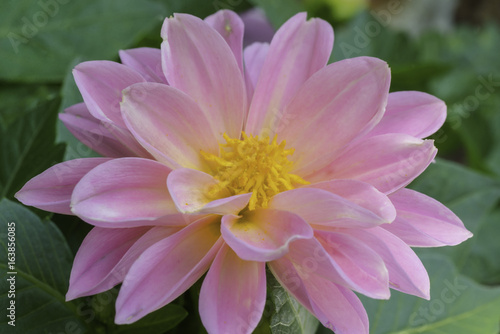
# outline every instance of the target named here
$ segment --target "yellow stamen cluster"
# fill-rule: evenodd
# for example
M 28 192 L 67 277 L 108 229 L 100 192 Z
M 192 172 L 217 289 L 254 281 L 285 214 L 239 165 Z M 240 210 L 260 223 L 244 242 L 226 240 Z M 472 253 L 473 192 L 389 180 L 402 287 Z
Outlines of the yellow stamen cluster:
M 254 210 L 259 207 L 267 207 L 271 197 L 283 191 L 294 189 L 295 184 L 309 184 L 299 176 L 289 173 L 293 164 L 287 157 L 293 154 L 294 149 L 285 149 L 285 140 L 278 144 L 276 135 L 271 142 L 269 137 L 249 136 L 242 131 L 242 139 L 235 139 L 223 134 L 226 144 L 220 144 L 220 152 L 219 156 L 201 151 L 202 156 L 213 168 L 213 175 L 220 182 L 209 190 L 208 196 L 214 198 L 226 189 L 232 196 L 252 192 L 248 207 L 249 210 Z

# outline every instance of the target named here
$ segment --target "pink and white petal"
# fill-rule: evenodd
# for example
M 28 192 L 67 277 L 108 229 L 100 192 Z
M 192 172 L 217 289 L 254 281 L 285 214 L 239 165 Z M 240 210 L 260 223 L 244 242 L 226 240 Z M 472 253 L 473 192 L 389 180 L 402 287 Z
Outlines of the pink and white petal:
M 94 168 L 110 160 L 109 158 L 82 158 L 68 161 L 56 164 L 30 180 L 14 195 L 22 203 L 26 205 L 35 207 L 43 210 L 62 214 L 73 215 L 70 206 L 71 196 L 76 185 L 81 179 L 86 174 Z
M 123 64 L 133 69 L 143 76 L 147 81 L 168 84 L 168 83 L 163 73 L 161 61 L 161 50 L 156 48 L 142 47 L 138 48 L 125 50 L 120 50 L 119 53 L 120 58 Z
M 163 40 L 162 47 L 162 61 L 164 73 L 170 85 L 182 91 L 194 99 L 204 113 L 208 126 L 212 131 L 214 137 L 222 142 L 224 133 L 233 138 L 238 138 L 241 132 L 247 105 L 244 79 L 233 52 L 222 36 L 207 23 L 196 17 L 186 14 L 176 14 L 171 18 L 166 19 L 161 32 Z
M 374 213 L 379 217 L 388 222 L 392 222 L 396 217 L 396 210 L 393 204 L 387 195 L 383 194 L 370 184 L 363 182 L 354 180 L 338 179 L 316 183 L 306 186 L 307 187 L 326 190 L 362 207 Z
M 384 261 L 389 273 L 389 280 L 391 288 L 426 299 L 430 299 L 430 281 L 426 270 L 418 257 L 406 243 L 391 233 L 380 227 L 376 227 L 368 230 L 354 229 L 346 229 L 338 232 L 346 233 L 356 238 L 374 250 Z
M 311 239 L 299 240 L 293 243 L 287 256 L 294 265 L 299 275 L 305 280 L 312 276 L 319 276 L 328 280 L 359 292 L 372 298 L 381 299 L 386 299 L 390 296 L 387 280 L 384 285 L 384 268 L 379 265 L 374 268 L 364 268 L 365 272 L 369 272 L 374 276 L 378 275 L 378 278 L 374 278 L 370 280 L 364 280 L 359 277 L 351 276 L 355 270 L 349 267 L 341 257 L 339 263 L 325 248 L 315 237 Z M 334 253 L 335 251 L 331 249 L 335 244 L 327 238 L 326 242 L 330 252 Z M 332 242 L 332 246 L 327 244 Z
M 269 43 L 253 43 L 244 49 L 243 57 L 244 57 L 245 76 L 245 80 L 247 89 L 247 95 L 249 100 L 251 101 L 253 96 L 254 90 L 258 81 L 265 60 L 269 49 Z
M 279 140 L 286 140 L 287 146 L 295 149 L 295 153 L 289 158 L 295 162 L 294 173 L 303 176 L 310 175 L 331 163 L 340 153 L 342 148 L 354 139 L 371 130 L 382 118 L 386 105 L 390 82 L 390 71 L 387 64 L 380 59 L 368 57 L 360 57 L 340 61 L 331 64 L 316 73 L 302 86 L 293 99 L 286 107 L 282 116 L 278 118 L 275 124 Z
M 213 214 L 236 214 L 244 208 L 248 203 L 252 193 L 230 196 L 229 192 L 225 191 L 215 198 L 210 195 L 211 188 L 217 185 L 218 181 L 210 175 L 200 171 L 186 168 L 181 168 L 171 172 L 167 180 L 167 185 L 173 200 L 178 210 L 184 213 Z
M 326 327 L 338 334 L 369 334 L 369 319 L 363 305 L 355 293 L 347 289 L 321 277 L 316 276 L 312 276 L 304 280 L 304 284 L 308 292 L 313 310 L 313 312 L 321 323 Z
M 350 146 L 334 161 L 330 165 L 306 179 L 311 182 L 334 179 L 353 179 L 371 184 L 383 193 L 389 194 L 407 185 L 425 170 L 433 160 L 437 152 L 433 140 L 423 140 L 404 134 L 386 134 L 360 140 Z
M 116 311 L 115 324 L 130 324 L 171 302 L 184 292 L 206 272 L 223 243 L 220 237 L 219 218 L 215 216 L 208 216 L 191 224 L 175 234 L 156 243 L 144 251 L 134 263 L 128 272 L 119 293 L 116 303 Z
M 222 217 L 221 229 L 221 233 L 225 241 L 241 259 L 252 261 L 264 262 L 278 259 L 287 253 L 292 242 L 301 239 L 309 239 L 313 237 L 314 233 L 311 227 L 300 217 L 290 212 L 270 209 L 257 209 L 242 216 L 226 215 Z
M 360 228 L 370 228 L 382 224 L 391 222 L 377 215 L 373 212 L 333 193 L 322 189 L 308 188 L 299 188 L 280 193 L 274 196 L 269 203 L 269 208 L 291 212 L 298 215 L 309 224 L 324 225 L 333 227 Z
M 120 110 L 120 102 L 122 99 L 122 90 L 135 83 L 142 82 L 146 80 L 136 71 L 122 64 L 109 61 L 88 61 L 79 64 L 74 68 L 73 73 L 75 81 L 90 112 L 94 117 L 102 121 L 113 123 L 120 127 L 125 127 Z
M 227 245 L 223 245 L 214 260 L 204 280 L 201 288 L 199 305 L 201 320 L 209 334 L 229 333 L 251 334 L 258 324 L 262 315 L 266 301 L 266 284 L 265 263 L 241 260 Z
M 390 297 L 389 282 L 389 277 L 387 269 L 382 258 L 370 248 L 355 238 L 348 235 L 339 233 L 322 231 L 315 231 L 316 238 L 321 243 L 325 250 L 343 271 L 355 284 L 356 290 L 365 293 L 362 291 L 369 291 L 374 298 L 388 299 Z
M 112 160 L 100 165 L 85 175 L 75 187 L 71 200 L 72 212 L 90 223 L 103 227 L 130 227 L 144 224 L 148 221 L 152 226 L 159 223 L 154 221 L 166 215 L 179 214 L 166 186 L 167 177 L 171 170 L 160 163 L 152 160 L 137 158 L 122 158 Z
M 395 222 L 391 226 L 383 227 L 387 230 L 397 236 L 409 245 L 415 247 L 436 247 L 450 245 L 456 245 L 472 237 L 472 233 L 466 229 L 461 220 L 450 210 L 445 206 L 436 200 L 416 191 L 408 189 L 402 189 L 389 196 L 396 208 L 397 212 L 397 217 Z
M 326 65 L 331 53 L 334 37 L 331 25 L 320 19 L 314 19 L 306 20 L 308 14 L 304 12 L 297 14 L 291 18 L 276 32 L 270 45 L 269 50 L 258 80 L 250 107 L 246 128 L 246 131 L 255 135 L 266 135 L 273 137 L 275 121 L 280 118 L 284 108 L 292 99 L 302 85 L 317 71 Z
M 93 294 L 105 291 L 117 284 L 124 278 L 125 273 L 116 272 L 114 275 L 117 279 L 115 283 L 104 289 L 95 289 L 113 270 L 134 243 L 144 235 L 151 227 L 119 228 L 106 228 L 94 227 L 87 235 L 83 241 L 75 257 L 71 273 L 68 292 L 66 295 L 66 300 L 70 300 L 84 296 Z
M 159 161 L 173 169 L 183 167 L 199 169 L 207 169 L 199 150 L 217 154 L 219 150 L 218 144 L 207 125 L 207 120 L 195 102 L 190 97 L 176 89 L 163 84 L 153 83 L 142 83 L 133 85 L 123 91 L 123 100 L 121 106 L 127 126 L 140 143 Z
M 312 307 L 310 303 L 308 294 L 301 277 L 299 275 L 295 267 L 288 257 L 285 256 L 273 261 L 267 263 L 270 270 L 279 283 L 303 306 L 312 313 L 314 313 Z
M 236 60 L 241 73 L 243 74 L 243 57 L 242 52 L 243 46 L 244 24 L 241 18 L 234 12 L 230 10 L 220 10 L 215 13 L 205 18 L 205 22 L 207 23 L 221 35 L 229 46 Z
M 59 118 L 73 135 L 81 142 L 96 152 L 104 156 L 113 158 L 137 156 L 139 154 L 115 138 L 110 130 L 117 127 L 110 123 L 106 123 L 95 118 L 89 114 L 84 103 L 80 103 L 67 108 L 65 113 L 60 113 Z M 136 143 L 135 146 L 141 147 L 141 151 L 145 151 L 141 146 Z
M 367 134 L 368 137 L 389 133 L 404 133 L 419 138 L 425 138 L 436 132 L 444 123 L 446 119 L 446 106 L 443 101 L 429 94 L 415 91 L 402 91 L 389 94 L 388 101 L 385 113 L 381 121 L 371 132 Z

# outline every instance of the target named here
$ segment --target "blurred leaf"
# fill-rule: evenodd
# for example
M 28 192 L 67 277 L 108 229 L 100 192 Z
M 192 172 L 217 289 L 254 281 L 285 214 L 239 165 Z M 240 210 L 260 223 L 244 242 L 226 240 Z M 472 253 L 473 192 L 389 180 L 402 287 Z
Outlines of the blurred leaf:
M 15 81 L 34 82 L 53 82 L 62 80 L 69 62 L 79 54 L 92 59 L 112 59 L 117 57 L 117 50 L 128 47 L 139 40 L 164 18 L 166 10 L 162 4 L 149 1 L 119 0 L 89 0 L 84 2 L 63 0 L 47 0 L 35 2 L 28 0 L 8 0 L 2 2 L 0 14 L 0 79 Z
M 293 297 L 283 288 L 269 271 L 267 274 L 267 282 L 268 304 L 267 306 L 271 308 L 272 312 L 265 312 L 263 317 L 271 320 L 263 319 L 256 333 L 270 333 L 265 327 L 268 323 L 272 334 L 279 334 L 283 333 L 294 334 L 307 334 L 314 333 L 319 323 L 317 319 Z
M 174 304 L 170 304 L 150 314 L 136 322 L 130 325 L 126 325 L 118 326 L 116 330 L 112 331 L 113 334 L 134 334 L 138 333 L 159 334 L 163 333 L 173 328 L 177 325 L 187 316 L 187 312 L 180 306 Z
M 267 17 L 275 28 L 279 28 L 284 22 L 297 13 L 305 11 L 304 4 L 299 0 L 250 0 L 254 5 L 262 8 L 265 12 Z
M 240 12 L 251 7 L 247 0 L 209 0 L 205 1 L 193 0 L 167 0 L 168 10 L 170 16 L 174 13 L 187 13 L 203 18 L 219 10 L 225 9 Z M 165 2 L 164 0 L 156 0 L 159 2 Z
M 72 254 L 76 254 L 83 240 L 93 227 L 93 226 L 85 222 L 76 216 L 72 216 L 59 214 L 53 214 L 51 219 L 56 225 L 64 236 L 70 249 Z
M 33 111 L 26 113 L 26 116 L 19 118 L 5 130 L 0 130 L 0 198 L 5 197 L 13 198 L 13 195 L 30 179 L 56 163 L 61 162 L 64 152 L 65 144 L 54 144 L 55 136 L 55 125 L 59 101 L 55 99 L 50 101 L 43 101 L 36 105 Z
M 0 202 L 0 219 L 1 231 L 0 248 L 1 258 L 5 260 L 0 263 L 3 272 L 9 272 L 13 271 L 18 273 L 8 277 L 15 276 L 16 333 L 30 334 L 47 333 L 86 332 L 87 326 L 80 316 L 79 310 L 73 302 L 66 302 L 64 297 L 67 290 L 72 261 L 72 257 L 63 236 L 51 221 L 42 221 L 38 217 L 22 206 L 5 199 Z M 7 248 L 13 245 L 8 245 L 7 232 L 11 223 L 15 223 L 15 269 L 7 267 Z M 12 333 L 12 327 L 6 323 L 11 320 L 4 316 L 0 321 L 0 333 Z M 7 308 L 11 300 L 6 293 L 1 293 L 0 298 L 0 304 L 3 311 Z M 9 288 L 6 279 L 1 279 L 0 284 L 0 291 L 8 292 Z
M 25 117 L 26 113 L 33 109 L 40 100 L 46 100 L 57 96 L 59 85 L 27 85 L 5 84 L 0 84 L 0 129 L 6 130 L 13 122 L 19 118 Z
M 487 233 L 498 230 L 499 221 L 495 219 L 496 215 L 489 215 L 500 198 L 500 182 L 454 163 L 438 160 L 437 164 L 432 164 L 418 179 L 411 184 L 412 188 L 428 195 L 440 201 L 458 215 L 470 231 L 474 233 L 474 237 L 457 246 L 428 249 L 418 249 L 418 254 L 439 253 L 451 256 L 460 272 L 483 283 L 491 283 L 485 273 L 500 275 L 500 266 L 497 259 L 492 267 L 491 263 L 494 259 L 486 249 L 493 249 L 497 248 L 498 241 L 489 237 Z
M 462 269 L 463 273 L 481 283 L 489 285 L 500 285 L 500 262 L 497 257 L 500 253 L 500 244 L 497 239 L 500 235 L 500 209 L 496 209 L 484 217 L 479 223 L 480 227 L 475 234 L 473 244 L 470 248 L 465 262 Z
M 500 288 L 484 287 L 459 274 L 450 261 L 444 256 L 438 255 L 434 256 L 422 256 L 421 258 L 430 276 L 431 288 L 431 300 L 428 301 L 393 290 L 391 298 L 385 302 L 360 296 L 370 318 L 370 333 L 377 334 L 410 334 L 414 333 L 431 334 L 451 333 L 456 334 L 497 334 L 499 330 Z

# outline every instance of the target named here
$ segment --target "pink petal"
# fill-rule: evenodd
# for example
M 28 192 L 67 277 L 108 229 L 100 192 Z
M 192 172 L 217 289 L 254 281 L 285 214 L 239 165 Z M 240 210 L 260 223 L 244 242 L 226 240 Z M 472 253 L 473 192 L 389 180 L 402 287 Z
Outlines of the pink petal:
M 313 237 L 313 230 L 307 223 L 298 216 L 290 212 L 268 209 L 260 209 L 247 213 L 241 217 L 233 215 L 227 215 L 222 217 L 221 232 L 225 241 L 236 253 L 242 259 L 250 261 L 257 261 L 262 262 L 271 261 L 279 258 L 287 253 L 291 242 L 301 239 L 308 239 Z
M 64 124 L 73 135 L 84 144 L 96 152 L 104 156 L 117 158 L 120 157 L 130 157 L 135 156 L 147 158 L 151 157 L 147 151 L 142 146 L 138 144 L 134 137 L 126 130 L 118 127 L 112 124 L 101 121 L 95 118 L 89 113 L 85 103 L 80 103 L 65 109 L 65 113 L 60 113 L 59 117 Z
M 120 58 L 123 64 L 133 69 L 143 76 L 147 81 L 167 84 L 167 81 L 163 73 L 161 62 L 161 53 L 160 49 L 145 47 L 125 50 L 120 50 L 119 53 Z
M 256 86 L 248 117 L 246 128 L 247 132 L 256 135 L 263 134 L 272 136 L 275 125 L 281 116 L 282 111 L 306 80 L 317 71 L 325 66 L 330 56 L 333 44 L 333 34 L 332 27 L 325 21 L 317 19 L 306 20 L 306 12 L 297 14 L 288 20 L 276 33 L 270 45 L 268 55 L 262 68 L 261 75 Z
M 338 260 L 335 248 L 347 239 L 336 239 L 334 235 L 329 238 L 325 236 L 322 240 L 326 247 L 315 238 L 304 240 L 298 240 L 292 244 L 288 256 L 296 268 L 301 278 L 305 280 L 312 276 L 320 276 L 335 283 L 357 291 L 372 298 L 383 299 L 388 299 L 390 294 L 386 273 L 386 269 L 377 256 L 372 256 L 373 251 L 369 247 L 364 247 L 360 249 L 367 259 L 363 264 L 357 264 L 359 268 L 353 268 L 351 264 L 346 260 L 346 255 L 338 254 Z M 354 257 L 354 251 L 349 252 L 349 248 L 345 254 L 350 253 L 350 256 Z M 375 262 L 371 264 L 366 263 L 371 260 Z M 363 244 L 358 242 L 357 245 Z
M 123 93 L 124 97 L 121 106 L 127 126 L 141 144 L 159 161 L 173 169 L 183 167 L 202 169 L 206 169 L 205 163 L 199 151 L 218 154 L 219 150 L 218 144 L 213 134 L 207 124 L 207 120 L 195 102 L 188 96 L 174 88 L 166 85 L 155 83 L 141 83 L 125 89 Z
M 403 91 L 389 94 L 387 106 L 384 116 L 380 122 L 367 136 L 372 136 L 389 133 L 404 133 L 419 138 L 424 138 L 436 132 L 443 124 L 446 118 L 446 106 L 443 101 L 431 95 L 422 92 L 410 91 Z
M 306 186 L 308 187 L 326 190 L 362 207 L 374 213 L 379 217 L 387 222 L 392 222 L 396 217 L 396 210 L 390 199 L 384 194 L 368 183 L 352 180 L 338 179 L 340 180 L 335 180 L 316 183 Z
M 222 215 L 227 214 L 236 214 L 244 208 L 248 203 L 252 193 L 233 196 L 229 196 L 229 192 L 223 195 L 229 197 L 215 198 L 209 196 L 210 187 L 215 185 L 219 182 L 210 175 L 200 171 L 186 168 L 181 168 L 171 172 L 167 181 L 168 188 L 179 211 L 186 213 L 197 213 L 201 214 L 210 213 L 218 214 Z
M 368 230 L 352 229 L 337 232 L 345 233 L 356 238 L 374 250 L 384 261 L 389 273 L 389 280 L 391 288 L 426 299 L 430 299 L 430 284 L 427 272 L 420 260 L 410 247 L 400 239 L 389 232 L 379 227 L 376 227 Z
M 146 225 L 168 224 L 168 222 L 159 222 L 158 218 L 168 215 L 174 215 L 178 213 L 167 189 L 166 182 L 170 169 L 156 161 L 138 158 L 123 158 L 112 160 L 100 165 L 84 176 L 74 189 L 71 201 L 72 211 L 86 221 L 97 226 L 106 227 L 128 227 Z
M 295 152 L 291 158 L 295 162 L 294 173 L 302 176 L 312 174 L 321 168 L 331 163 L 343 147 L 355 138 L 367 132 L 376 125 L 383 115 L 386 105 L 390 82 L 390 71 L 386 63 L 376 58 L 362 57 L 336 62 L 319 71 L 314 75 L 302 86 L 276 123 L 275 130 L 280 140 L 286 140 L 287 147 L 294 148 Z
M 76 185 L 84 175 L 97 166 L 111 160 L 107 158 L 85 158 L 67 161 L 57 164 L 31 179 L 14 196 L 25 205 L 32 206 L 43 210 L 62 214 L 73 215 L 70 208 L 71 196 Z
M 242 260 L 225 244 L 219 251 L 204 280 L 200 293 L 200 315 L 204 326 L 209 333 L 234 333 L 251 334 L 258 324 L 262 315 L 266 301 L 266 284 L 265 263 Z
M 342 270 L 354 283 L 353 288 L 362 293 L 369 290 L 371 298 L 377 298 L 388 299 L 390 295 L 389 286 L 389 278 L 387 269 L 381 257 L 366 245 L 355 238 L 344 234 L 331 232 L 319 231 L 315 231 L 315 235 L 317 239 L 323 246 L 325 250 Z
M 162 48 L 162 59 L 164 72 L 169 83 L 174 87 L 186 93 L 197 102 L 206 117 L 208 126 L 221 142 L 224 131 L 232 138 L 239 138 L 247 104 L 244 80 L 236 59 L 229 46 L 222 36 L 205 22 L 198 18 L 187 14 L 174 14 L 173 18 L 166 19 L 162 29 L 161 35 L 163 39 Z
M 274 196 L 269 203 L 269 208 L 291 212 L 299 216 L 310 224 L 325 225 L 334 227 L 363 228 L 368 228 L 390 222 L 370 211 L 354 203 L 328 191 L 320 189 L 310 188 L 300 188 L 283 192 Z
M 317 276 L 311 276 L 310 278 L 303 280 L 310 297 L 311 303 L 314 313 L 323 325 L 332 330 L 337 334 L 358 334 L 369 333 L 369 320 L 365 310 L 359 298 L 351 291 L 332 282 Z
M 123 281 L 130 268 L 137 259 L 147 248 L 180 230 L 176 227 L 152 227 L 122 228 L 116 229 L 95 227 L 87 236 L 81 246 L 75 258 L 70 280 L 70 287 L 65 300 L 69 300 L 84 296 L 92 295 L 106 291 Z
M 357 141 L 347 149 L 331 164 L 306 180 L 311 182 L 323 180 L 338 179 L 353 179 L 368 183 L 387 194 L 395 191 L 405 186 L 422 173 L 433 160 L 437 152 L 433 140 L 423 140 L 404 134 L 388 134 L 367 138 Z
M 205 273 L 223 243 L 220 238 L 219 223 L 217 216 L 209 216 L 191 224 L 177 233 L 156 243 L 143 252 L 141 256 L 135 261 L 128 273 L 120 290 L 116 303 L 116 313 L 115 324 L 130 324 L 171 302 L 185 291 Z
M 290 293 L 305 307 L 312 313 L 326 326 L 331 329 L 335 329 L 336 333 L 368 333 L 368 319 L 365 311 L 361 303 L 354 293 L 334 283 L 326 277 L 321 275 L 321 269 L 329 266 L 324 252 L 317 251 L 307 254 L 303 254 L 302 261 L 295 265 L 286 257 L 273 261 L 268 264 L 270 269 L 273 274 L 285 289 Z M 308 239 L 307 243 L 312 244 Z M 318 270 L 318 276 L 316 270 Z
M 250 101 L 253 96 L 254 90 L 258 81 L 265 60 L 268 53 L 269 47 L 269 43 L 253 43 L 244 49 L 245 76 L 245 80 L 247 89 L 247 95 Z
M 66 300 L 71 300 L 80 297 L 95 294 L 109 289 L 122 281 L 125 276 L 127 268 L 124 270 L 113 270 L 135 242 L 139 239 L 150 229 L 149 227 L 123 228 L 106 228 L 94 227 L 87 235 L 83 241 L 75 257 L 71 273 L 69 290 L 66 296 Z
M 243 58 L 242 53 L 243 43 L 244 25 L 242 19 L 234 12 L 230 10 L 220 10 L 215 13 L 205 18 L 205 22 L 209 24 L 214 29 L 222 36 L 229 46 L 236 60 L 241 73 L 243 73 Z
M 122 99 L 122 90 L 135 83 L 141 82 L 145 82 L 144 78 L 136 71 L 122 64 L 109 61 L 88 61 L 79 64 L 74 68 L 73 73 L 75 81 L 90 112 L 94 117 L 102 121 L 113 123 L 121 127 L 125 127 L 120 110 L 120 102 Z
M 309 298 L 308 293 L 305 287 L 301 278 L 292 262 L 285 256 L 273 261 L 268 263 L 268 266 L 271 272 L 281 285 L 283 287 L 303 306 L 310 312 L 314 314 Z
M 441 203 L 421 193 L 408 189 L 402 189 L 390 195 L 390 198 L 394 204 L 397 210 L 397 218 L 393 223 L 384 227 L 385 229 L 394 234 L 411 246 L 418 247 L 435 247 L 449 245 L 456 245 L 472 237 L 472 233 L 466 229 L 464 225 L 461 221 L 454 213 Z

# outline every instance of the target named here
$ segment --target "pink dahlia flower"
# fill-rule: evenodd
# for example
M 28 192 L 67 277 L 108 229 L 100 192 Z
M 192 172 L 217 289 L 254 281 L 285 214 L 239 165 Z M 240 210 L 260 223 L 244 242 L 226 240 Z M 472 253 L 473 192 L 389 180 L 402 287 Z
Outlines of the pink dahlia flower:
M 320 18 L 307 21 L 305 12 L 295 15 L 278 30 L 270 44 L 254 44 L 242 50 L 243 22 L 233 11 L 221 11 L 203 20 L 182 13 L 165 20 L 161 33 L 164 41 L 160 50 L 138 49 L 120 52 L 123 64 L 104 61 L 85 62 L 74 68 L 75 79 L 85 101 L 68 109 L 61 119 L 77 137 L 107 158 L 81 159 L 56 165 L 27 183 L 16 196 L 23 203 L 51 211 L 75 215 L 95 226 L 81 245 L 74 262 L 67 299 L 99 293 L 123 282 L 116 303 L 116 324 L 129 324 L 173 301 L 206 273 L 200 293 L 200 316 L 209 333 L 251 333 L 258 323 L 266 300 L 266 265 L 283 287 L 324 324 L 338 333 L 368 333 L 368 316 L 353 290 L 373 298 L 388 299 L 391 289 L 429 299 L 429 279 L 425 269 L 410 246 L 423 247 L 455 245 L 472 236 L 459 219 L 441 203 L 405 187 L 432 162 L 437 152 L 432 140 L 423 140 L 442 125 L 447 110 L 442 100 L 420 92 L 389 93 L 390 72 L 386 62 L 364 56 L 327 65 L 333 43 L 333 28 Z

